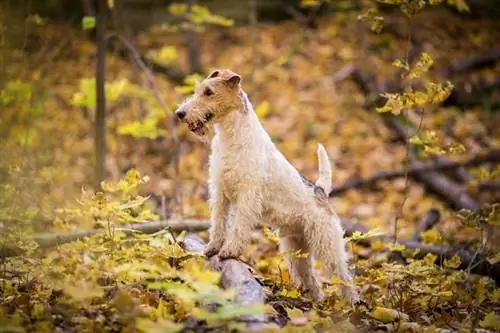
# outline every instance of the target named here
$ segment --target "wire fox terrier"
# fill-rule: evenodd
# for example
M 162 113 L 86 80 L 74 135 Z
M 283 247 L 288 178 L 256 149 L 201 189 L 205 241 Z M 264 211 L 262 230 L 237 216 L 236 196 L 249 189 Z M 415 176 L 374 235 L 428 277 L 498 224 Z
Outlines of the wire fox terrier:
M 347 264 L 347 254 L 343 237 L 344 232 L 339 219 L 328 203 L 327 196 L 331 189 L 331 165 L 323 145 L 318 145 L 319 177 L 315 184 L 302 177 L 275 146 L 259 121 L 247 96 L 240 86 L 240 76 L 229 70 L 216 70 L 197 86 L 193 95 L 178 107 L 175 113 L 179 119 L 188 124 L 188 128 L 198 136 L 206 137 L 212 128 L 216 131 L 211 143 L 212 151 L 209 161 L 209 183 L 211 218 L 210 240 L 205 250 L 208 257 L 218 254 L 220 259 L 240 257 L 255 225 L 262 224 L 279 230 L 280 250 L 286 254 L 286 260 L 293 282 L 299 286 L 310 291 L 315 300 L 322 300 L 324 295 L 312 267 L 313 255 L 329 273 L 336 272 L 344 282 L 343 293 L 354 303 L 358 298 Z M 311 254 L 306 256 L 293 255 L 298 252 Z

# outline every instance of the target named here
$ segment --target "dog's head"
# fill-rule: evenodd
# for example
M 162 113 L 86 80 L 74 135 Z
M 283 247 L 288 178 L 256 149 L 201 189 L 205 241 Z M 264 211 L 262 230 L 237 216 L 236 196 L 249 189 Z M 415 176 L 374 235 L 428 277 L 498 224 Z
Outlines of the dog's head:
M 219 121 L 231 112 L 240 108 L 242 103 L 240 89 L 241 76 L 229 70 L 225 69 L 223 70 L 215 70 L 195 88 L 194 94 L 179 106 L 175 112 L 176 116 L 182 121 L 188 124 L 189 129 L 195 134 L 202 135 L 206 133 L 206 126 L 210 123 L 215 123 Z

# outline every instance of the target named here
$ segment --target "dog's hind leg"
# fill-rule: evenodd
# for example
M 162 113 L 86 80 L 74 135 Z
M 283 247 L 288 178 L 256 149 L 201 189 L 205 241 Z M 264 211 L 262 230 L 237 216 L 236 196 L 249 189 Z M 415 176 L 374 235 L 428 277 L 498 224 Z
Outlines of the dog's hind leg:
M 308 217 L 309 221 L 305 225 L 304 234 L 310 248 L 313 256 L 320 260 L 322 264 L 328 271 L 331 274 L 336 272 L 340 278 L 346 285 L 342 287 L 344 296 L 349 298 L 352 303 L 358 302 L 359 298 L 353 283 L 353 279 L 349 271 L 347 263 L 348 256 L 345 247 L 345 243 L 343 237 L 344 232 L 341 226 L 340 221 L 336 215 L 324 214 L 320 213 L 316 214 L 312 213 Z
M 293 282 L 297 285 L 311 292 L 312 296 L 317 301 L 324 299 L 324 294 L 319 283 L 318 282 L 312 267 L 312 255 L 309 251 L 308 245 L 304 238 L 304 235 L 299 232 L 291 234 L 290 230 L 280 231 L 280 251 L 284 254 L 285 260 Z

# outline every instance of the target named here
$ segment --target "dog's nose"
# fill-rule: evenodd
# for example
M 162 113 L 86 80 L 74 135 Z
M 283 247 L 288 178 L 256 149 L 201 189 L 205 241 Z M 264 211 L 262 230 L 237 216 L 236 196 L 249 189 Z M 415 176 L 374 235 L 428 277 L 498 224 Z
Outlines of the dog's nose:
M 186 112 L 182 110 L 179 110 L 175 112 L 176 116 L 181 120 L 183 120 L 185 118 L 186 114 Z

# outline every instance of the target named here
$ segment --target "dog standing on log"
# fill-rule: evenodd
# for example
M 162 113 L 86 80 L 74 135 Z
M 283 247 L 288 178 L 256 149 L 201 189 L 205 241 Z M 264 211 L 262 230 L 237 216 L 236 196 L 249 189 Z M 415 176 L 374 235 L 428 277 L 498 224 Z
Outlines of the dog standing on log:
M 315 185 L 303 178 L 275 146 L 259 121 L 247 96 L 240 86 L 241 76 L 229 70 L 216 70 L 197 86 L 193 95 L 178 107 L 175 113 L 180 120 L 188 124 L 190 130 L 201 137 L 205 136 L 212 127 L 216 131 L 212 141 L 212 153 L 210 157 L 209 180 L 211 219 L 210 241 L 205 251 L 208 257 L 218 255 L 220 259 L 236 258 L 241 255 L 255 226 L 262 224 L 279 230 L 280 250 L 287 253 L 287 264 L 294 283 L 311 292 L 314 299 L 321 300 L 324 296 L 321 286 L 316 277 L 312 265 L 312 255 L 331 273 L 336 272 L 345 283 L 342 293 L 354 303 L 358 298 L 347 264 L 347 254 L 343 237 L 344 233 L 339 219 L 326 200 L 331 187 L 331 166 L 326 152 L 322 145 L 318 145 L 319 177 Z M 293 255 L 298 251 L 310 254 L 306 257 Z

